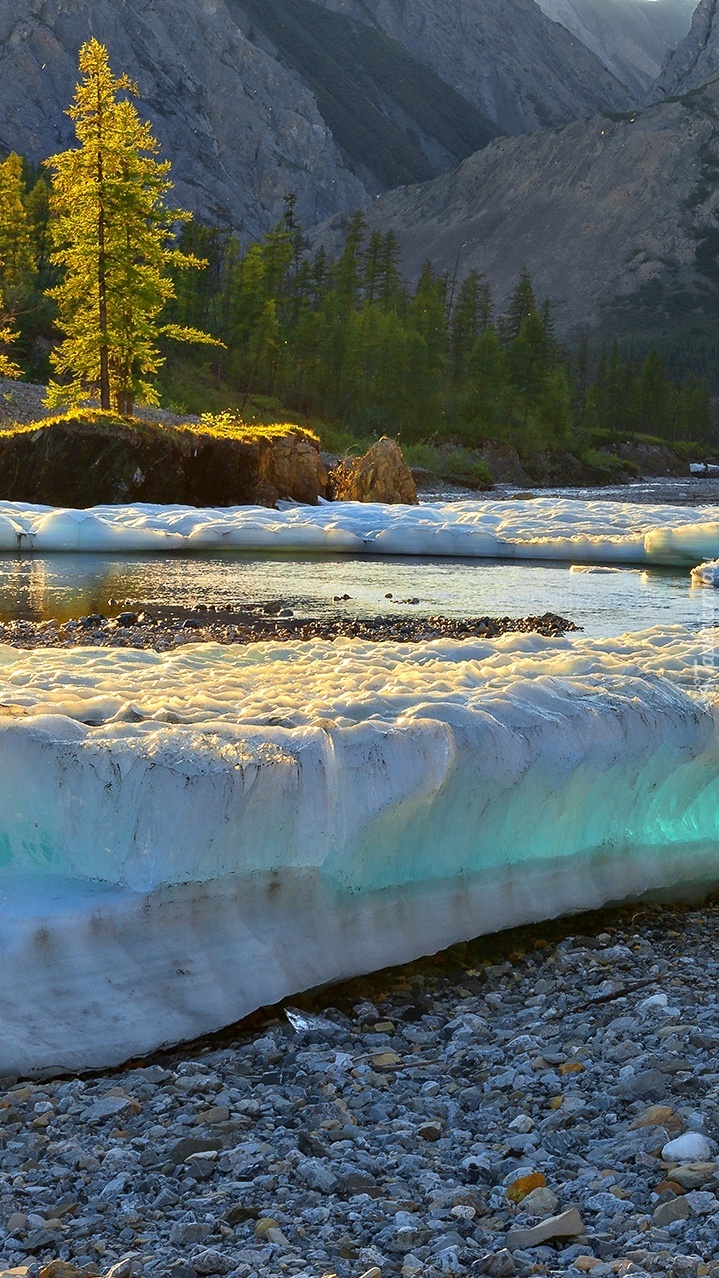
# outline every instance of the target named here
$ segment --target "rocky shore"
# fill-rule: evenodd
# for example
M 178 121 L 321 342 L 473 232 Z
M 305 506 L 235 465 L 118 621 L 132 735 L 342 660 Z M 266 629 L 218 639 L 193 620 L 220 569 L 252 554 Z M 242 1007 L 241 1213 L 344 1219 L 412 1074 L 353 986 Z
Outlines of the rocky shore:
M 35 622 L 24 620 L 0 622 L 0 642 L 23 648 L 88 646 L 148 648 L 164 651 L 190 643 L 214 642 L 243 644 L 273 640 L 332 639 L 342 636 L 374 641 L 420 642 L 435 639 L 494 638 L 510 631 L 538 633 L 550 637 L 579 629 L 569 620 L 550 612 L 538 617 L 457 619 L 438 616 L 413 618 L 380 616 L 371 619 L 333 618 L 301 618 L 279 601 L 265 605 L 236 609 L 226 605 L 222 610 L 204 604 L 192 609 L 154 608 L 152 614 L 140 610 L 124 611 L 110 617 L 94 614 L 60 623 L 55 620 Z
M 298 999 L 295 1007 L 268 1009 L 214 1038 L 99 1077 L 0 1083 L 0 1272 L 49 1278 L 230 1275 L 234 1278 L 439 1278 L 443 1275 L 507 1278 L 552 1275 L 634 1278 L 715 1278 L 719 1273 L 719 1130 L 718 903 L 697 907 L 638 907 L 528 928 L 456 947 L 437 957 Z

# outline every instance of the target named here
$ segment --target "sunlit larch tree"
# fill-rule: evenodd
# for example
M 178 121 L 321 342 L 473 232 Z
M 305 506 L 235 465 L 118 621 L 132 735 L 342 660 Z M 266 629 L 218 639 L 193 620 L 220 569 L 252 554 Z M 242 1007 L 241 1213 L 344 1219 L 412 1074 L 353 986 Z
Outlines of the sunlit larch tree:
M 161 322 L 163 307 L 175 295 L 170 268 L 201 267 L 203 261 L 176 248 L 175 227 L 191 215 L 168 207 L 164 200 L 171 189 L 169 161 L 158 161 L 159 144 L 131 101 L 138 90 L 127 76 L 113 77 L 106 50 L 95 38 L 82 47 L 79 58 L 80 79 L 69 114 L 74 123 L 79 146 L 51 157 L 54 264 L 64 270 L 62 281 L 48 292 L 58 305 L 58 327 L 65 336 L 50 358 L 63 383 L 52 382 L 48 394 L 48 404 L 74 403 L 86 395 L 99 395 L 101 408 L 130 416 L 137 396 L 151 404 L 159 403 L 152 379 L 165 361 L 157 343 L 161 337 L 213 345 L 218 342 L 200 330 Z

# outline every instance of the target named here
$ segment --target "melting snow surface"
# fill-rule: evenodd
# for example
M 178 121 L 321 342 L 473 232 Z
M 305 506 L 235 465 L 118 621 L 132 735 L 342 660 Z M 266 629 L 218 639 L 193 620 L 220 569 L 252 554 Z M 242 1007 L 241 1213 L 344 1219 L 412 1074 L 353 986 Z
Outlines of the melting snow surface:
M 358 503 L 325 503 L 317 507 L 287 505 L 280 511 L 257 507 L 206 509 L 154 506 L 99 506 L 86 511 L 64 510 L 0 501 L 0 551 L 34 550 L 39 553 L 86 551 L 120 552 L 237 549 L 257 551 L 288 550 L 334 553 L 557 559 L 589 563 L 623 563 L 689 566 L 719 554 L 719 506 L 681 507 L 539 497 L 532 500 L 516 500 L 437 503 L 414 507 Z
M 509 634 L 498 640 L 377 646 L 352 640 L 224 647 L 204 644 L 166 654 L 123 650 L 0 650 L 0 891 L 3 903 L 0 1075 L 102 1066 L 224 1025 L 256 1007 L 310 986 L 418 956 L 483 932 L 650 892 L 672 893 L 719 882 L 719 741 L 714 662 L 715 632 L 674 628 L 602 641 Z
M 703 563 L 692 569 L 691 577 L 693 582 L 700 585 L 719 587 L 719 558 L 715 560 Z

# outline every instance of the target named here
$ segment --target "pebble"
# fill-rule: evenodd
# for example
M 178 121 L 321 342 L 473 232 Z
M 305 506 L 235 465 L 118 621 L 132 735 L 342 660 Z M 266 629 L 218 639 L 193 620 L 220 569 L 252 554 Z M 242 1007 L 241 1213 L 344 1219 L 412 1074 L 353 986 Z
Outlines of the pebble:
M 60 623 L 53 619 L 45 621 L 16 620 L 0 622 L 0 643 L 23 648 L 50 647 L 123 647 L 166 651 L 189 644 L 212 642 L 227 644 L 347 637 L 376 642 L 390 641 L 419 642 L 437 639 L 494 638 L 510 632 L 535 632 L 552 638 L 579 628 L 569 620 L 553 613 L 521 618 L 448 618 L 441 616 L 422 617 L 328 618 L 296 618 L 278 605 L 249 606 L 231 620 L 217 608 L 199 605 L 190 610 L 168 606 L 155 608 L 153 617 L 141 611 L 123 612 L 111 618 L 94 614 Z
M 0 1275 L 15 1270 L 13 1278 L 325 1278 L 550 1278 L 588 1274 L 598 1278 L 719 1278 L 719 1179 L 714 1153 L 719 1124 L 719 921 L 719 904 L 696 907 L 639 907 L 545 925 L 463 945 L 434 958 L 305 997 L 300 1006 L 265 1010 L 223 1034 L 102 1076 L 0 1083 Z M 618 1087 L 621 1081 L 655 1071 L 656 1101 Z M 639 1006 L 663 993 L 672 1018 Z

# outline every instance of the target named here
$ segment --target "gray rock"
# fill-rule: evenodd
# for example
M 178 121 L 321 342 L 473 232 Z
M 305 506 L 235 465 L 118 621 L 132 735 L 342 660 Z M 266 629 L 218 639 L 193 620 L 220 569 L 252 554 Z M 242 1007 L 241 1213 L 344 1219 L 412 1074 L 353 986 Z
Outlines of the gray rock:
M 221 1137 L 209 1138 L 183 1137 L 172 1146 L 168 1153 L 167 1164 L 171 1167 L 177 1166 L 196 1154 L 222 1150 L 225 1141 Z
M 615 1089 L 617 1094 L 626 1099 L 642 1099 L 659 1100 L 665 1097 L 667 1090 L 667 1079 L 656 1067 L 627 1076 L 619 1081 Z
M 133 1104 L 127 1097 L 111 1096 L 105 1096 L 94 1102 L 84 1113 L 85 1121 L 93 1124 L 103 1122 L 109 1119 L 122 1119 L 135 1115 L 135 1109 Z
M 536 1247 L 547 1241 L 559 1238 L 565 1238 L 580 1235 L 585 1232 L 585 1227 L 580 1215 L 576 1208 L 571 1208 L 559 1215 L 548 1219 L 528 1229 L 514 1229 L 509 1231 L 506 1240 L 507 1248 L 511 1251 Z
M 213 1230 L 213 1226 L 206 1222 L 191 1222 L 175 1222 L 170 1229 L 170 1242 L 183 1246 L 203 1241 Z
M 685 1196 L 679 1196 L 670 1201 L 661 1204 L 653 1211 L 653 1219 L 655 1224 L 660 1227 L 664 1227 L 677 1221 L 688 1219 L 690 1212 L 690 1207 Z
M 236 1260 L 231 1256 L 214 1249 L 206 1249 L 194 1254 L 191 1258 L 191 1265 L 198 1275 L 223 1275 L 231 1272 L 236 1266 Z
M 328 1167 L 324 1166 L 320 1160 L 312 1158 L 301 1161 L 297 1166 L 297 1174 L 310 1188 L 322 1191 L 326 1193 L 331 1193 L 337 1188 L 337 1179 Z
M 471 1264 L 470 1272 L 474 1276 L 484 1278 L 485 1274 L 489 1278 L 514 1278 L 516 1271 L 515 1263 L 511 1253 L 507 1248 L 498 1252 L 488 1253 Z

